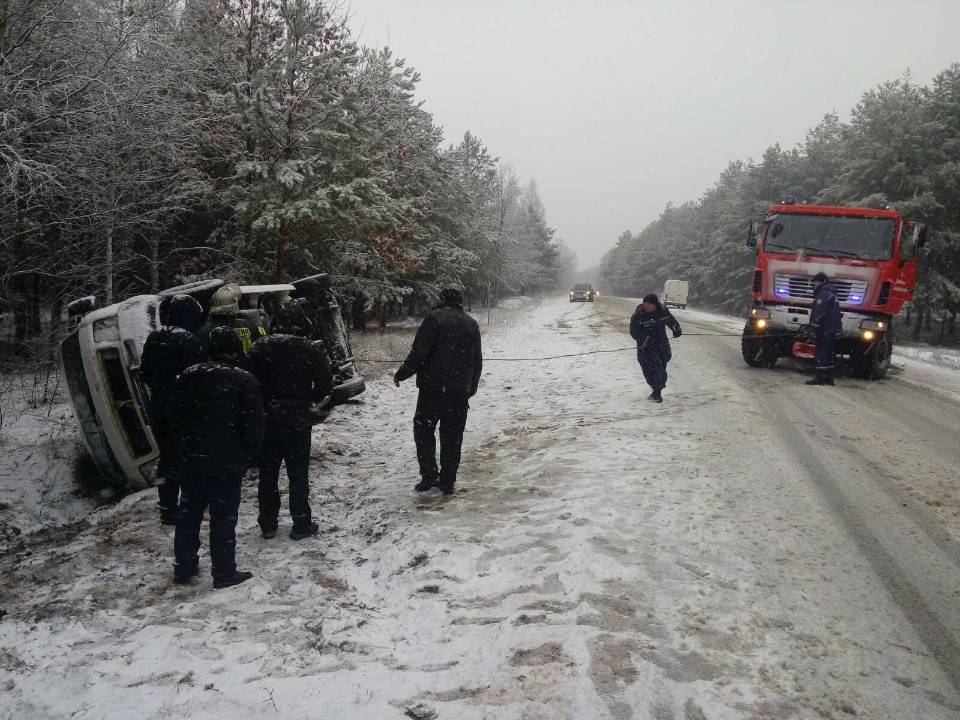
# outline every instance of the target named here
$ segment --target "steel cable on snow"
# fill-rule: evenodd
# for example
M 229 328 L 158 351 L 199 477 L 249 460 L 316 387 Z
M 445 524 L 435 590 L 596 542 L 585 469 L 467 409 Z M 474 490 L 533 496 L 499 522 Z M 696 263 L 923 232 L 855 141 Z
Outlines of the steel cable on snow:
M 483 362 L 537 362 L 586 356 L 598 354 L 614 353 L 637 350 L 637 345 L 625 347 L 608 349 L 598 349 L 548 356 L 526 357 L 484 357 Z M 685 333 L 678 338 L 673 338 L 676 340 L 685 337 L 741 337 L 742 333 Z M 388 359 L 357 357 L 357 361 L 374 364 L 402 364 L 406 359 Z M 796 333 L 764 333 L 762 337 L 772 337 L 789 336 L 796 337 Z

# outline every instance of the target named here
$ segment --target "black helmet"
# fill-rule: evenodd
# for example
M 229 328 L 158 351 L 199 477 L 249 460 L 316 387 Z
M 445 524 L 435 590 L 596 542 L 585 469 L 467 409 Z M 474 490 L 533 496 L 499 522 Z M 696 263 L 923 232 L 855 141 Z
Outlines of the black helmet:
M 238 361 L 243 351 L 243 347 L 240 339 L 236 332 L 232 328 L 223 326 L 217 326 L 212 329 L 209 337 L 208 356 L 211 358 L 224 358 L 234 361 Z
M 270 332 L 274 333 L 296 335 L 305 337 L 310 335 L 313 326 L 299 302 L 284 302 L 272 319 L 270 325 Z
M 461 288 L 456 286 L 451 285 L 446 287 L 441 290 L 440 297 L 444 303 L 455 304 L 463 304 L 463 293 Z
M 167 304 L 166 311 L 165 324 L 184 329 L 195 334 L 200 328 L 203 316 L 203 309 L 199 302 L 191 296 L 177 293 Z

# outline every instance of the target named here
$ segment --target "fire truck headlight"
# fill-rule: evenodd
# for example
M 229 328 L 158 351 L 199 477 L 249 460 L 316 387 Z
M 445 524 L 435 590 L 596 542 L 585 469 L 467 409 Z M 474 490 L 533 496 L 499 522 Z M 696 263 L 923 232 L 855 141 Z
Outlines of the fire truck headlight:
M 757 329 L 762 329 L 766 328 L 768 321 L 764 318 L 757 318 L 755 324 Z
M 113 316 L 93 322 L 93 326 L 94 342 L 100 342 L 119 341 L 120 337 L 117 317 Z
M 872 341 L 875 337 L 874 331 L 870 330 L 864 330 L 862 333 L 862 338 L 867 341 Z

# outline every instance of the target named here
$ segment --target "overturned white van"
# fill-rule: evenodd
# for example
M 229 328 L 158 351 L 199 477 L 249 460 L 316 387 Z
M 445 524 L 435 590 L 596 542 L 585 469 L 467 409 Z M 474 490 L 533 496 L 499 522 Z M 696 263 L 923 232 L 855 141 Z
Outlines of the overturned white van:
M 224 284 L 222 280 L 208 280 L 172 288 L 155 295 L 141 295 L 98 309 L 93 298 L 83 298 L 70 304 L 69 311 L 75 327 L 60 345 L 61 362 L 83 442 L 106 483 L 115 487 L 149 485 L 153 480 L 159 452 L 150 426 L 149 395 L 139 376 L 140 354 L 149 333 L 160 326 L 162 301 L 177 294 L 187 294 L 196 298 L 206 311 L 213 293 Z M 322 274 L 288 284 L 241 286 L 241 313 L 264 323 L 281 302 L 292 299 L 302 303 L 314 324 L 313 339 L 325 350 L 335 375 L 335 388 L 328 404 L 314 414 L 321 421 L 331 407 L 365 391 L 364 379 L 356 371 L 348 337 L 329 278 Z

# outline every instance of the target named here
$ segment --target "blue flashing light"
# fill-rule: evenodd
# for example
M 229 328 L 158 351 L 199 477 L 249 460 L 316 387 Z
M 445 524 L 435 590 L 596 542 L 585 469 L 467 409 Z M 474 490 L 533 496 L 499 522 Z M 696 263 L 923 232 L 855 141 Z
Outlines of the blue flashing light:
M 779 296 L 784 296 L 788 295 L 788 289 L 782 288 L 778 288 L 775 293 Z
M 858 303 L 863 299 L 861 295 L 850 295 L 848 300 L 852 303 Z

